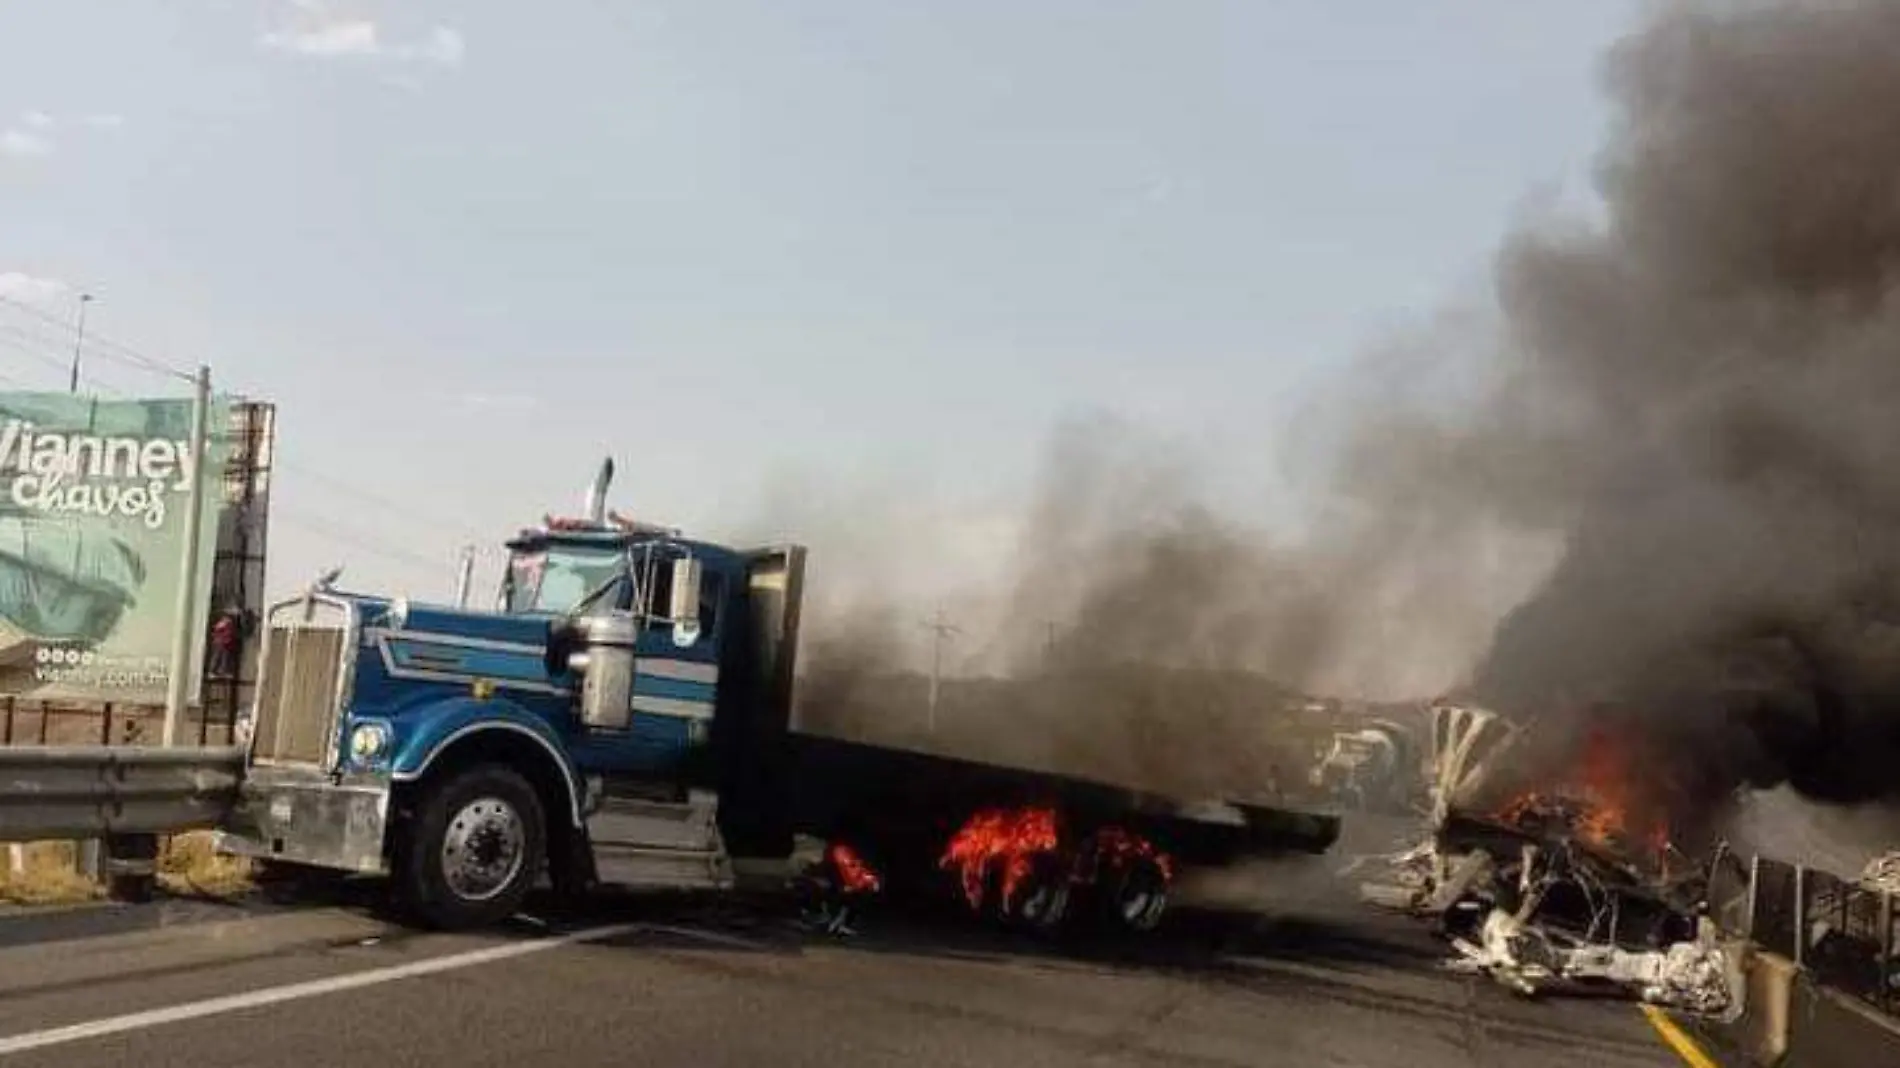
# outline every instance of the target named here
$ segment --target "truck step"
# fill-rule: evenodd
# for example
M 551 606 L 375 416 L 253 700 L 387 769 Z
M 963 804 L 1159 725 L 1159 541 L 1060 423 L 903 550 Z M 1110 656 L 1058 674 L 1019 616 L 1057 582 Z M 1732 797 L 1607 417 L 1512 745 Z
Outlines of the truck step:
M 596 843 L 594 851 L 597 876 L 602 883 L 637 888 L 670 889 L 728 889 L 733 885 L 734 877 L 729 860 L 722 849 L 678 849 L 617 845 Z
M 684 804 L 637 798 L 605 797 L 587 822 L 589 836 L 597 848 L 624 848 L 703 851 L 719 848 L 719 836 L 716 823 L 717 801 L 714 795 L 696 794 Z

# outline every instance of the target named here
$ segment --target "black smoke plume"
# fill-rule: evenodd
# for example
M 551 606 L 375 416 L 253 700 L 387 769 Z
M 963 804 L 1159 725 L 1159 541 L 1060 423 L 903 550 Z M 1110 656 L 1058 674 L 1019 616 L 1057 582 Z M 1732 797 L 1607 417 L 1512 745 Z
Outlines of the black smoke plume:
M 1617 117 L 1598 172 L 1602 220 L 1520 225 L 1498 253 L 1496 331 L 1456 321 L 1368 362 L 1326 417 L 1345 432 L 1307 537 L 1266 538 L 1183 488 L 1183 471 L 1102 454 L 1124 431 L 1088 425 L 1058 435 L 995 630 L 1012 675 L 1057 680 L 962 719 L 974 751 L 1005 737 L 1053 763 L 1154 771 L 1171 782 L 1262 776 L 1258 740 L 1273 733 L 1272 694 L 1212 681 L 1249 671 L 1301 690 L 1422 697 L 1461 674 L 1470 697 L 1548 726 L 1596 709 L 1645 736 L 1631 748 L 1672 795 L 1714 805 L 1740 785 L 1789 785 L 1813 799 L 1859 803 L 1900 790 L 1900 217 L 1900 2 L 1675 3 L 1654 13 L 1605 63 Z M 877 676 L 855 652 L 820 691 L 833 699 Z M 1541 544 L 1557 562 L 1540 586 L 1495 561 L 1534 555 Z M 1448 399 L 1430 394 L 1452 368 L 1468 372 Z M 1202 690 L 1182 687 L 1180 670 L 1201 670 Z M 1505 616 L 1514 583 L 1532 593 Z M 1177 674 L 1130 673 L 1141 661 Z
M 1857 803 L 1900 791 L 1900 248 L 1900 3 L 1675 4 L 1618 47 L 1607 69 L 1620 116 L 1600 172 L 1608 222 L 1594 229 L 1519 233 L 1499 259 L 1500 292 L 1513 361 L 1469 448 L 1543 474 L 1537 494 L 1499 504 L 1564 534 L 1567 549 L 1549 583 L 1505 619 L 1471 684 L 1478 698 L 1529 717 L 1602 704 L 1639 710 L 1664 775 L 1692 776 L 1696 792 L 1785 783 L 1816 799 Z

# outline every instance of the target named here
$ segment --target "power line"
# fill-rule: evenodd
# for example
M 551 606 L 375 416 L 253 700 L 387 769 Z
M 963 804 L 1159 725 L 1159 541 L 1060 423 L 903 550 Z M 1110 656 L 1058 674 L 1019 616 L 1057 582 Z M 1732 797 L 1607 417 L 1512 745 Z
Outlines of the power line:
M 68 375 L 70 370 L 68 357 L 55 354 L 62 343 L 49 338 L 43 334 L 10 324 L 0 323 L 0 334 L 9 335 L 14 341 L 0 336 L 0 343 L 16 350 L 52 367 L 57 367 L 63 376 Z M 122 391 L 106 386 L 95 372 L 84 375 L 84 380 L 103 392 L 122 395 Z
M 298 463 L 280 459 L 274 465 L 285 471 L 307 476 L 345 494 L 356 497 L 391 512 L 406 516 L 414 521 L 465 537 L 479 528 L 465 521 L 450 522 L 439 516 L 431 516 Z M 88 337 L 82 336 L 82 344 L 87 351 L 121 364 L 189 380 L 192 373 L 95 332 Z M 55 316 L 11 298 L 0 296 L 0 302 L 27 313 L 44 322 L 64 328 L 66 324 Z M 0 330 L 7 330 L 51 347 L 51 339 L 13 327 L 0 326 Z M 44 352 L 24 350 L 35 357 L 65 370 L 66 362 Z M 102 385 L 101 390 L 110 393 L 121 392 Z M 125 354 L 120 357 L 110 349 Z M 96 376 L 88 376 L 96 384 Z
M 192 372 L 179 366 L 146 354 L 139 350 L 95 332 L 91 337 L 91 352 L 109 360 L 167 376 L 189 380 L 194 377 Z M 49 312 L 13 298 L 0 295 L 0 303 L 11 307 L 49 324 L 59 327 L 63 331 L 70 328 L 70 324 Z
M 444 517 L 430 515 L 338 478 L 301 465 L 277 460 L 276 465 L 288 471 L 308 477 L 329 487 L 335 491 L 364 501 L 423 525 L 435 527 L 444 531 L 454 530 L 458 537 L 465 538 L 479 528 L 472 523 L 450 522 Z
M 59 343 L 41 333 L 30 331 L 22 326 L 9 323 L 0 325 L 0 329 L 25 341 L 33 342 L 50 352 Z
M 273 460 L 273 466 L 285 472 L 305 476 L 345 495 L 352 496 L 416 523 L 446 532 L 453 531 L 458 539 L 465 540 L 480 529 L 478 525 L 462 520 L 452 522 L 441 516 L 430 515 L 314 469 L 279 457 Z M 118 364 L 189 381 L 193 379 L 193 372 L 148 354 L 136 348 L 98 333 L 84 334 L 82 325 L 73 360 L 76 368 L 80 349 Z M 12 298 L 0 295 L 0 302 L 63 331 L 70 325 L 55 315 Z M 54 342 L 42 335 L 11 327 L 0 328 L 51 348 Z M 66 370 L 66 361 L 48 353 L 16 346 L 53 366 Z M 99 383 L 96 375 L 87 377 L 97 389 L 110 395 L 123 395 L 121 391 Z
M 82 353 L 89 353 L 120 365 L 188 381 L 196 379 L 194 373 L 95 332 L 90 338 L 85 334 L 84 313 L 90 294 L 83 294 L 69 372 L 68 390 L 77 394 Z M 336 543 L 394 562 L 432 569 L 445 563 L 394 547 L 362 532 L 276 504 L 270 509 L 271 517 Z M 382 496 L 304 466 L 275 458 L 272 466 L 285 471 L 302 474 L 339 491 L 416 522 L 467 535 L 475 529 L 472 524 L 452 524 L 397 503 Z M 0 330 L 21 340 L 0 339 L 1 343 L 63 371 L 69 370 L 66 361 L 49 353 L 57 342 L 43 334 L 8 324 L 0 324 Z M 0 294 L 0 303 L 64 331 L 68 324 L 54 315 Z M 121 392 L 99 382 L 95 374 L 87 378 L 96 391 L 116 395 Z M 0 373 L 0 381 L 18 381 Z M 217 435 L 229 433 L 225 428 L 218 428 Z
M 113 340 L 95 334 L 89 336 L 90 351 L 95 355 L 101 355 L 123 365 L 132 366 L 163 375 L 176 377 L 181 376 L 189 377 L 190 373 L 182 368 L 149 356 Z
M 414 566 L 432 568 L 447 567 L 454 557 L 449 557 L 439 560 L 388 545 L 363 532 L 306 514 L 298 510 L 273 505 L 269 511 L 271 521 L 282 519 L 290 524 L 333 541 L 389 560 Z
M 85 351 L 120 365 L 190 382 L 196 380 L 194 370 L 151 355 L 126 343 L 93 331 L 82 334 L 80 339 Z M 0 304 L 24 313 L 42 322 L 59 328 L 62 333 L 72 328 L 72 324 L 49 312 L 11 297 L 0 295 Z M 31 336 L 50 346 L 56 343 L 40 335 Z M 82 300 L 91 301 L 90 294 L 84 294 Z M 63 339 L 56 344 L 63 346 Z
M 453 534 L 456 540 L 469 540 L 480 528 L 471 522 L 453 522 L 443 517 L 427 514 L 378 494 L 300 464 L 296 464 L 277 458 L 272 463 L 277 469 L 309 477 L 333 491 L 356 498 L 418 525 Z M 13 344 L 0 337 L 0 346 L 9 345 L 38 358 L 50 368 L 65 370 L 58 359 Z M 124 392 L 98 382 L 96 378 L 88 377 L 89 383 L 96 392 L 110 397 L 121 398 L 127 396 Z M 219 428 L 211 437 L 229 441 L 229 429 Z M 11 376 L 0 376 L 0 380 L 23 386 L 23 382 Z
M 27 356 L 31 356 L 48 367 L 56 370 L 63 376 L 69 372 L 65 362 L 44 352 L 34 350 L 0 336 L 0 347 L 11 348 Z M 89 374 L 83 379 L 93 394 L 116 399 L 124 399 L 130 397 L 126 391 L 102 382 L 96 375 Z M 51 388 L 34 385 L 17 378 L 8 379 L 23 389 L 39 392 L 56 392 Z
M 0 336 L 0 344 L 34 358 L 47 365 L 65 371 L 64 362 L 42 350 L 6 336 Z M 16 334 L 22 337 L 32 337 L 22 332 L 17 332 L 0 325 L 0 334 Z

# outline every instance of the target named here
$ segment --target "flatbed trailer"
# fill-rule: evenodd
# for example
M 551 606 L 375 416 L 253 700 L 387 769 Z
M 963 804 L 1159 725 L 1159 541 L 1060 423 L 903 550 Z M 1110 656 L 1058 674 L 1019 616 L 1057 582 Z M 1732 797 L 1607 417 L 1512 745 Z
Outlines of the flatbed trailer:
M 1323 853 L 1335 843 L 1340 829 L 1339 817 L 1221 801 L 1193 802 L 1073 776 L 793 731 L 785 737 L 785 768 L 795 786 L 786 792 L 791 822 L 800 834 L 847 840 L 897 857 L 941 849 L 969 817 L 985 809 L 1053 808 L 1086 833 L 1103 826 L 1119 826 L 1154 840 L 1185 865 L 1225 865 L 1254 854 L 1280 852 Z
M 1189 801 L 1068 775 L 792 731 L 783 738 L 784 814 L 796 834 L 847 844 L 881 878 L 886 892 L 940 901 L 966 895 L 970 906 L 1016 920 L 1027 894 L 1009 900 L 993 882 L 1010 863 L 1010 845 L 999 845 L 994 872 L 976 873 L 981 885 L 966 883 L 968 859 L 954 855 L 957 841 L 978 832 L 986 815 L 1005 826 L 1054 829 L 1054 841 L 1014 842 L 1018 853 L 1028 853 L 1028 884 L 1056 881 L 1078 890 L 1076 906 L 1114 912 L 1137 909 L 1135 902 L 1115 900 L 1124 887 L 1093 869 L 1090 847 L 1108 839 L 1131 849 L 1152 849 L 1153 859 L 1120 858 L 1137 862 L 1158 910 L 1165 903 L 1167 884 L 1182 869 L 1223 866 L 1261 855 L 1325 853 L 1338 839 L 1339 817 L 1221 801 Z M 1029 917 L 1038 926 L 1054 925 L 1065 917 L 1045 914 Z

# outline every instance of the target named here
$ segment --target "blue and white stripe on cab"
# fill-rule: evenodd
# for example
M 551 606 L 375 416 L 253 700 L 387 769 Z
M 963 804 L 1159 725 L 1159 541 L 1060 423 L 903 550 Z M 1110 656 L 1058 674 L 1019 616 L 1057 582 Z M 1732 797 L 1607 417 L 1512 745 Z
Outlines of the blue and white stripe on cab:
M 637 657 L 635 663 L 632 706 L 634 712 L 708 721 L 713 717 L 720 671 L 716 664 L 661 657 Z

